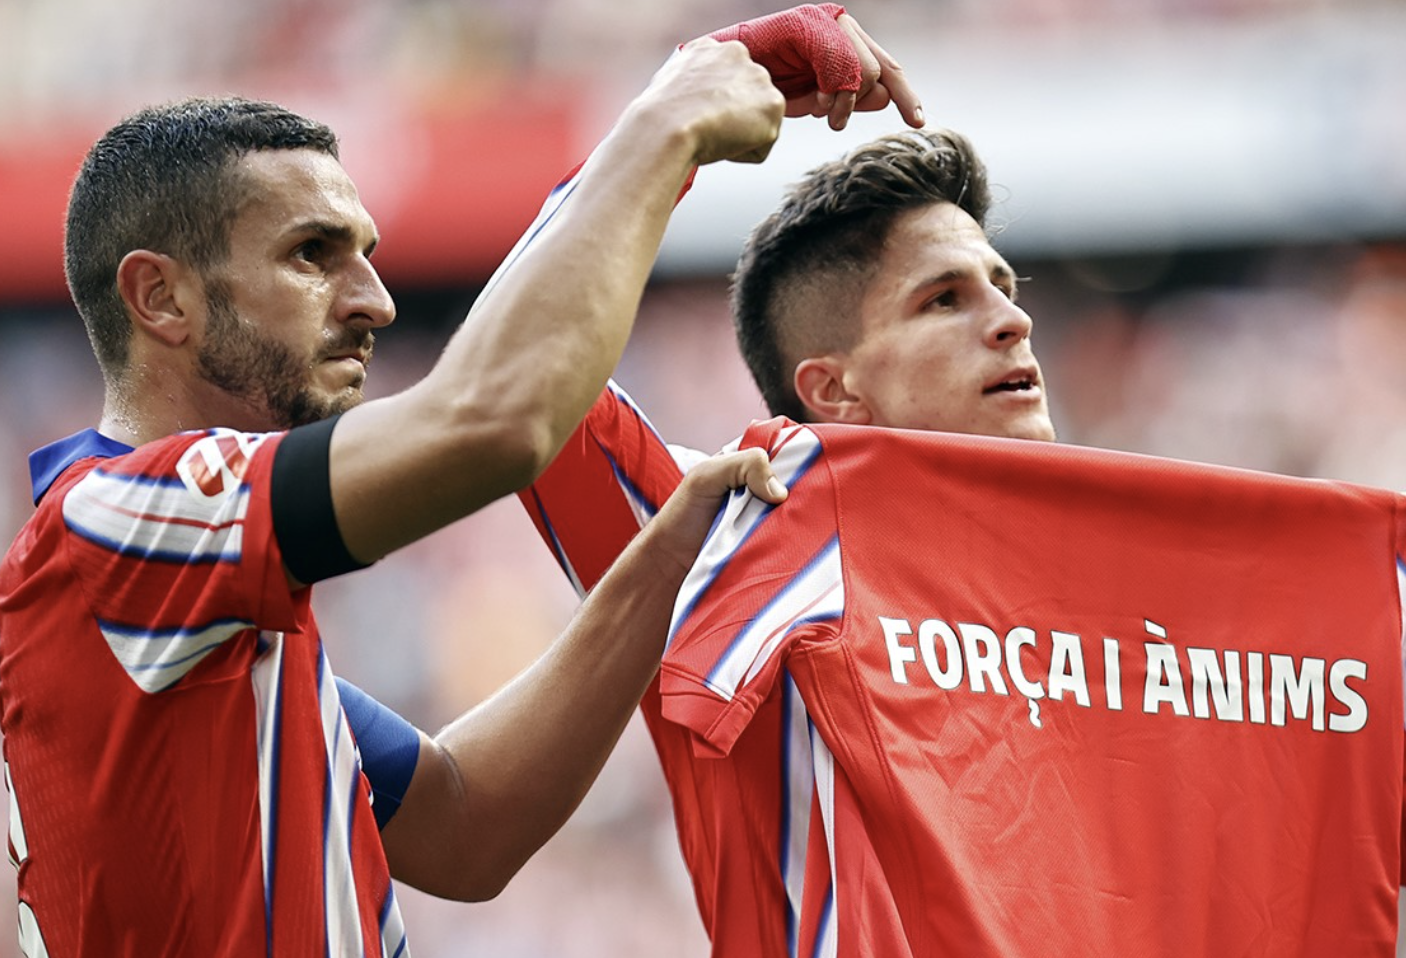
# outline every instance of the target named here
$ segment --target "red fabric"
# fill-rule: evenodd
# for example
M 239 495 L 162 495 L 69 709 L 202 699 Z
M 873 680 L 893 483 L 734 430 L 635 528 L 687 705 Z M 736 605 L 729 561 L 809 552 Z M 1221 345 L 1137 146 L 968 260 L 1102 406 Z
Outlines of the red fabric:
M 748 433 L 752 444 L 793 448 L 787 502 L 752 531 L 730 514 L 719 522 L 739 540 L 710 554 L 695 583 L 711 582 L 673 634 L 660 677 L 641 704 L 673 796 L 679 839 L 715 956 L 769 958 L 794 954 L 1251 954 L 1389 956 L 1394 938 L 1403 744 L 1395 542 L 1406 541 L 1398 498 L 1385 493 L 1038 443 L 828 427 L 791 430 L 774 421 Z M 613 389 L 597 405 L 530 505 L 565 566 L 588 588 L 677 479 L 670 453 L 627 397 Z M 1213 684 L 1194 678 L 1209 653 L 1244 677 L 1242 704 L 1218 703 Z M 941 618 L 959 629 L 960 660 L 981 674 L 939 687 L 932 671 L 954 661 L 940 634 L 923 624 Z M 843 602 L 824 598 L 817 562 L 831 540 L 842 557 Z M 1298 702 L 1275 675 L 1285 662 L 1305 677 L 1321 661 L 1323 673 Z M 726 663 L 753 624 L 767 654 L 741 657 L 748 679 Z M 807 435 L 825 447 L 800 471 Z M 1045 687 L 1034 699 L 1015 680 Z M 790 607 L 792 628 L 771 618 Z M 1339 673 L 1345 658 L 1368 666 Z
M 172 436 L 113 459 L 82 458 L 58 478 L 0 565 L 0 717 L 11 795 L 12 825 L 25 953 L 56 958 L 195 955 L 223 958 L 252 955 L 393 954 L 403 932 L 364 777 L 358 770 L 306 590 L 290 594 L 272 528 L 270 478 L 277 437 L 224 434 Z
M 777 88 L 789 99 L 816 92 L 858 91 L 862 78 L 860 61 L 849 36 L 836 21 L 846 10 L 838 4 L 826 3 L 817 5 L 808 4 L 738 24 L 713 32 L 708 36 L 720 41 L 738 40 L 747 47 L 754 61 L 768 70 Z
M 725 764 L 752 732 L 751 718 L 793 682 L 828 756 L 816 751 L 815 778 L 830 839 L 834 912 L 816 917 L 841 954 L 1005 956 L 1041 954 L 1391 956 L 1395 940 L 1402 732 L 1398 574 L 1400 497 L 1387 492 L 1045 443 L 775 421 L 752 428 L 742 444 L 767 447 L 791 497 L 775 510 L 738 496 L 729 503 L 681 592 L 661 672 L 662 716 L 697 735 L 697 754 Z M 806 893 L 828 863 L 814 855 L 806 859 Z

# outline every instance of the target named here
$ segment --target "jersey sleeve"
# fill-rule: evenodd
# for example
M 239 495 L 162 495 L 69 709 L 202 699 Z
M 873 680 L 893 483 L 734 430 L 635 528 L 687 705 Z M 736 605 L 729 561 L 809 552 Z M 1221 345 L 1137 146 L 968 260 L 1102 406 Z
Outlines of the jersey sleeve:
M 153 693 L 176 683 L 228 638 L 250 629 L 282 631 L 296 629 L 307 597 L 290 592 L 272 526 L 269 493 L 272 457 L 283 434 L 251 434 L 215 430 L 171 436 L 95 466 L 65 490 L 58 488 L 67 556 L 105 640 L 129 676 L 143 689 Z
M 420 740 L 416 728 L 400 715 L 345 679 L 338 677 L 336 681 L 340 702 L 356 743 L 361 768 L 371 789 L 373 810 L 378 827 L 383 829 L 399 809 L 418 763 Z
M 654 427 L 623 390 L 611 381 L 546 472 L 533 485 L 519 493 L 519 499 L 579 595 L 589 591 L 678 484 L 683 474 Z M 594 151 L 553 188 L 533 221 L 486 284 L 480 300 L 492 291 L 568 206 L 586 168 L 599 161 Z M 697 172 L 696 166 L 688 175 L 674 203 L 680 202 L 690 189 Z
M 683 472 L 673 453 L 631 398 L 613 382 L 607 386 L 571 438 L 541 477 L 518 495 L 538 531 L 577 590 L 582 595 L 595 585 L 637 532 L 656 513 L 681 480 Z
M 786 502 L 776 507 L 739 488 L 730 496 L 682 587 L 675 608 L 660 678 L 664 718 L 693 732 L 696 754 L 725 756 L 777 683 L 786 658 L 800 643 L 823 642 L 837 634 L 845 609 L 845 589 L 833 486 L 823 462 L 823 448 L 813 431 L 780 418 L 752 426 L 739 445 L 766 447 L 778 476 L 791 492 Z

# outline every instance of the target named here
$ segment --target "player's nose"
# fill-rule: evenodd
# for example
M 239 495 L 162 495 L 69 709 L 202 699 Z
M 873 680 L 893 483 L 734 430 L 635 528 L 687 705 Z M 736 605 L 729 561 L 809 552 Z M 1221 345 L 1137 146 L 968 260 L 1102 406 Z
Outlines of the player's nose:
M 1033 320 L 1026 311 L 1001 292 L 993 290 L 990 294 L 992 302 L 988 311 L 984 338 L 987 344 L 993 348 L 1009 345 L 1023 341 L 1029 337 L 1033 326 Z
M 361 322 L 373 328 L 379 328 L 394 322 L 396 311 L 393 299 L 370 260 L 363 256 L 358 256 L 348 272 L 344 289 L 344 299 L 342 313 L 346 322 Z

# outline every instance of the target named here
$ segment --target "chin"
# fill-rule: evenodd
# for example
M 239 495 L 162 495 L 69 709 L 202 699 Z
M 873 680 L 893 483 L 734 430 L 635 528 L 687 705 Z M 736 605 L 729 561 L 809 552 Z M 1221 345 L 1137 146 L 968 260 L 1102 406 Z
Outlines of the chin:
M 1012 424 L 1000 434 L 1010 438 L 1038 441 L 1052 442 L 1057 440 L 1057 434 L 1052 422 L 1046 417 L 1039 417 Z
M 344 391 L 333 397 L 329 403 L 332 414 L 341 414 L 362 404 L 365 398 L 363 391 L 359 386 Z

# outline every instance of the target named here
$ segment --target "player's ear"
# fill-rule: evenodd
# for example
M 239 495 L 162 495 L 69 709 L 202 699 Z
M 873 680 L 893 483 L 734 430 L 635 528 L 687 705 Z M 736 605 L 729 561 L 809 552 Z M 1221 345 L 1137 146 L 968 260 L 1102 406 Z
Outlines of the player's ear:
M 798 363 L 794 373 L 793 383 L 800 401 L 810 411 L 813 421 L 855 424 L 870 424 L 873 415 L 862 397 L 850 391 L 846 383 L 844 356 L 832 354 L 824 356 L 807 358 Z
M 148 250 L 134 250 L 127 253 L 119 264 L 117 272 L 117 287 L 136 332 L 146 334 L 169 346 L 179 345 L 190 336 L 191 309 L 195 302 L 194 290 L 199 287 L 191 270 L 173 257 Z

